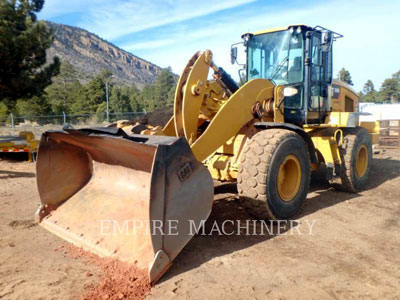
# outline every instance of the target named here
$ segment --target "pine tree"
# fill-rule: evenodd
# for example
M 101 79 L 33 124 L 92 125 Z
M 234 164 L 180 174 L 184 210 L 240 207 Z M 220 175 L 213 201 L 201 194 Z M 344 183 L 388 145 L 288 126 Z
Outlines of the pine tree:
M 72 112 L 76 114 L 92 114 L 97 112 L 98 107 L 101 103 L 106 102 L 106 95 L 105 86 L 104 73 L 101 73 L 93 78 L 84 88 L 82 95 L 76 100 L 72 106 Z
M 96 112 L 96 115 L 97 121 L 102 122 L 106 120 L 106 102 L 102 102 L 102 103 L 98 105 Z
M 373 82 L 370 80 L 368 80 L 364 85 L 363 89 L 363 93 L 367 95 L 368 94 L 374 91 L 375 91 Z
M 8 99 L 8 103 L 12 106 L 18 98 L 29 98 L 35 96 L 40 96 L 45 88 L 51 83 L 52 76 L 58 75 L 60 62 L 56 56 L 51 64 L 46 64 L 46 51 L 50 46 L 52 42 L 52 32 L 43 21 L 37 21 L 36 14 L 43 8 L 44 0 L 0 0 L 0 99 Z
M 63 61 L 60 68 L 60 74 L 52 78 L 52 84 L 45 89 L 46 93 L 52 108 L 53 113 L 58 114 L 63 114 L 61 112 L 70 113 L 72 104 L 76 99 L 74 94 L 76 88 L 79 83 L 78 79 L 79 75 L 76 69 L 67 61 Z
M 71 87 L 70 96 L 69 94 L 71 103 L 67 110 L 70 113 L 79 113 L 81 110 L 82 103 L 86 102 L 85 86 L 82 85 L 79 81 L 75 81 L 72 85 Z
M 129 98 L 131 110 L 133 112 L 138 112 L 143 111 L 143 98 L 138 88 L 134 85 L 134 84 L 130 86 L 129 91 Z
M 174 105 L 176 89 L 176 84 L 174 84 L 170 89 L 170 91 L 168 93 L 167 105 L 168 107 L 172 107 Z
M 26 120 L 35 121 L 42 121 L 36 116 L 48 115 L 51 111 L 51 107 L 44 96 L 35 96 L 29 99 L 18 99 L 16 103 L 16 109 L 17 115 L 25 117 Z
M 131 104 L 132 110 L 140 109 L 141 110 L 152 111 L 156 109 L 161 109 L 173 105 L 175 94 L 176 81 L 170 67 L 168 67 L 160 72 L 154 85 L 145 85 L 140 93 L 135 87 L 131 92 L 133 92 L 133 96 L 131 96 Z
M 400 79 L 396 78 L 396 73 L 392 75 L 392 78 L 385 79 L 383 82 L 380 90 L 384 98 L 387 102 L 397 103 L 400 95 Z
M 143 106 L 146 111 L 152 111 L 156 109 L 155 91 L 155 87 L 151 85 L 147 85 L 142 89 L 141 94 L 143 101 Z
M 4 103 L 0 101 L 0 124 L 1 124 L 6 121 L 7 117 L 9 114 L 8 108 L 5 103 Z
M 398 71 L 392 75 L 392 78 L 400 80 L 400 70 Z
M 163 108 L 167 106 L 167 103 L 169 99 L 169 93 L 171 89 L 175 84 L 175 80 L 172 74 L 171 69 L 169 66 L 167 69 L 163 69 L 158 76 L 156 82 L 154 86 L 154 98 L 155 102 L 154 104 L 156 109 L 159 108 Z
M 87 99 L 86 103 L 84 103 L 84 107 L 85 107 L 84 111 L 87 113 L 92 113 L 96 111 L 99 104 L 104 102 L 106 101 L 106 97 L 105 84 L 101 77 L 100 76 L 96 76 L 90 81 L 86 87 L 86 91 L 85 91 Z
M 339 71 L 338 75 L 338 79 L 350 85 L 353 85 L 352 79 L 349 71 L 344 68 L 343 68 Z
M 130 92 L 129 88 L 127 87 L 113 86 L 111 93 L 111 95 L 109 99 L 110 111 L 114 113 L 121 113 L 130 112 L 131 109 L 129 92 Z
M 364 85 L 363 90 L 359 94 L 361 103 L 362 102 L 398 103 L 400 99 L 400 71 L 396 72 L 391 77 L 384 80 L 379 91 L 376 91 L 373 84 L 371 80 L 368 80 Z
M 381 102 L 381 95 L 375 90 L 373 82 L 370 80 L 369 80 L 364 84 L 363 89 L 359 94 L 360 100 L 360 102 Z

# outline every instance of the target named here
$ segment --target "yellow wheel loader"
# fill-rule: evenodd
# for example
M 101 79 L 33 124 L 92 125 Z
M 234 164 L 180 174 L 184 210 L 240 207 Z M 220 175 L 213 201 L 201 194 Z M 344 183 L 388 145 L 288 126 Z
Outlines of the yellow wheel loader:
M 210 213 L 213 199 L 213 179 L 237 183 L 239 197 L 243 204 L 256 218 L 285 219 L 294 217 L 303 207 L 308 192 L 311 171 L 324 167 L 327 179 L 339 181 L 344 191 L 355 192 L 364 187 L 369 175 L 372 157 L 371 145 L 377 141 L 379 128 L 375 122 L 365 123 L 359 121 L 358 96 L 347 84 L 332 79 L 332 44 L 341 35 L 320 26 L 293 25 L 286 27 L 242 35 L 246 53 L 246 82 L 240 87 L 223 69 L 214 64 L 211 51 L 198 52 L 188 62 L 177 84 L 173 116 L 164 128 L 139 125 L 46 132 L 40 142 L 37 163 L 37 182 L 42 204 L 37 212 L 37 218 L 41 225 L 66 240 L 102 256 L 111 256 L 136 264 L 140 268 L 147 269 L 150 282 L 155 282 L 168 268 Z M 231 47 L 231 61 L 236 62 L 237 48 Z

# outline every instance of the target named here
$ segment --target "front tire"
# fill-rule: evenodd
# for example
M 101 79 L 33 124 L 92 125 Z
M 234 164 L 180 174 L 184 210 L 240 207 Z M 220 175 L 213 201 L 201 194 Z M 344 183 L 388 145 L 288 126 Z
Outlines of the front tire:
M 343 143 L 340 148 L 342 161 L 340 173 L 341 173 L 341 189 L 348 192 L 357 192 L 363 189 L 367 183 L 370 171 L 372 159 L 372 146 L 370 137 L 367 131 L 363 128 L 357 128 L 355 129 L 348 129 L 343 138 Z
M 249 139 L 241 155 L 238 173 L 238 190 L 241 203 L 251 214 L 258 218 L 274 220 L 279 219 L 288 219 L 299 213 L 303 207 L 308 191 L 310 180 L 310 162 L 308 150 L 306 145 L 302 138 L 296 133 L 285 129 L 268 129 L 257 133 Z

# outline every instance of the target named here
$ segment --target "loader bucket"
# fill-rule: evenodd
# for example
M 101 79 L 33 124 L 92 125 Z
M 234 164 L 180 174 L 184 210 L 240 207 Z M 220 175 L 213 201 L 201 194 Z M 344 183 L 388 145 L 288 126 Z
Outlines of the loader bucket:
M 41 203 L 36 215 L 38 222 L 49 231 L 79 247 L 97 254 L 102 257 L 115 257 L 123 261 L 134 263 L 140 268 L 148 270 L 149 280 L 152 284 L 159 279 L 210 213 L 213 199 L 213 183 L 209 173 L 203 165 L 195 159 L 187 142 L 184 138 L 136 135 L 128 136 L 120 128 L 106 128 L 102 129 L 50 131 L 43 134 L 40 142 L 37 161 L 37 182 Z

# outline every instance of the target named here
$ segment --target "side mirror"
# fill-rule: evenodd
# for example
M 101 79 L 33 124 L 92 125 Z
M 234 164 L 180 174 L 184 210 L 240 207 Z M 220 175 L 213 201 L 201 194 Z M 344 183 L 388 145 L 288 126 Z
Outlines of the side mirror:
M 333 40 L 333 34 L 331 31 L 325 30 L 321 32 L 321 49 L 323 52 L 327 52 L 330 50 Z
M 234 64 L 236 62 L 237 58 L 237 47 L 232 47 L 231 50 L 231 64 Z

